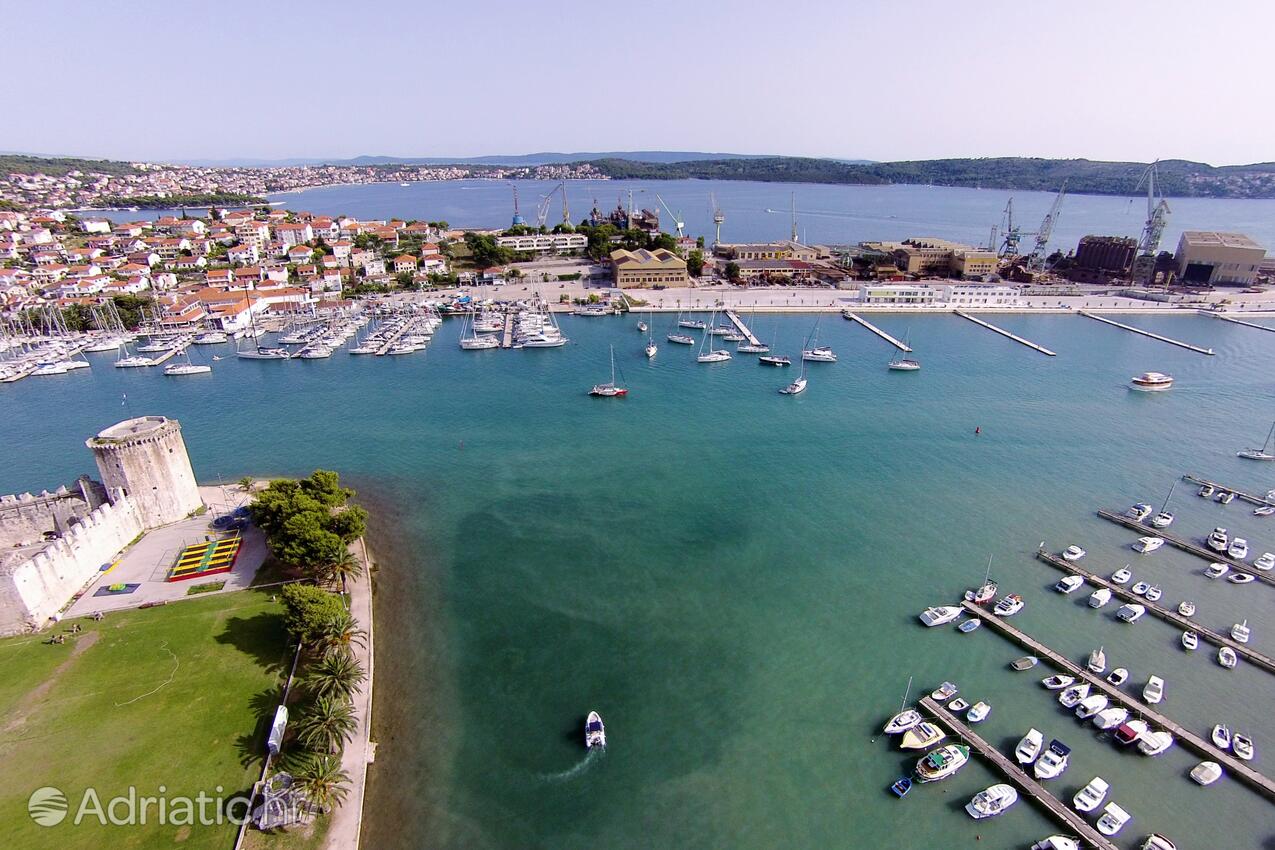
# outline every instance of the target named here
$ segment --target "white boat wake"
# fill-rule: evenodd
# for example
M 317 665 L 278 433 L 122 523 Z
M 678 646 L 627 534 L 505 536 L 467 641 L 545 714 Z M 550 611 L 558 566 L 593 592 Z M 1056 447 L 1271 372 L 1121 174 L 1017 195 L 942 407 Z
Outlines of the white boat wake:
M 601 758 L 604 751 L 602 748 L 594 748 L 589 750 L 584 759 L 579 762 L 568 770 L 552 774 L 541 774 L 536 777 L 541 781 L 557 783 L 569 781 L 586 772 L 594 762 Z

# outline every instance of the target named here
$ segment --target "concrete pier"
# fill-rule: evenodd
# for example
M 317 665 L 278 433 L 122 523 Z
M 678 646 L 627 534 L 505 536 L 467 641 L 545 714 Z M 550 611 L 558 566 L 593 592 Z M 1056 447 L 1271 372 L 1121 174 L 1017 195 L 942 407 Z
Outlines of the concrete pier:
M 513 342 L 513 332 L 515 320 L 515 315 L 512 311 L 505 314 L 505 322 L 501 337 L 500 347 L 504 349 L 508 349 L 512 348 Z
M 1264 497 L 1246 493 L 1240 490 L 1212 481 L 1188 474 L 1184 474 L 1181 479 L 1197 484 L 1212 486 L 1215 491 L 1226 491 L 1234 493 L 1239 500 L 1258 506 L 1271 505 L 1275 506 L 1275 502 L 1272 502 Z
M 1106 318 L 1078 309 L 1077 314 L 1085 317 L 1163 342 L 1187 349 L 1201 354 L 1214 355 L 1213 350 L 1200 347 Z
M 912 349 L 908 345 L 887 333 L 859 316 L 850 310 L 842 310 L 842 317 L 860 325 L 872 332 L 898 349 L 904 352 L 912 352 Z
M 1159 537 L 1167 543 L 1207 561 L 1226 564 L 1234 571 L 1253 575 L 1257 581 L 1275 586 L 1275 578 L 1268 573 L 1255 570 L 1251 565 L 1231 558 L 1226 554 L 1213 551 L 1160 529 L 1151 528 L 1132 518 L 1113 512 L 1100 509 L 1097 513 L 1101 517 L 1147 536 Z
M 754 346 L 758 346 L 762 344 L 761 342 L 750 329 L 733 310 L 725 310 L 726 317 L 731 321 L 740 334 L 746 337 L 749 344 Z
M 1270 332 L 1275 332 L 1275 327 L 1258 324 L 1227 316 L 1214 314 L 1215 318 L 1240 325 Z M 1202 313 L 1207 312 L 1202 310 Z
M 954 314 L 995 332 L 1048 356 L 1056 356 L 1056 353 L 1037 344 L 959 310 L 953 310 Z
M 1118 850 L 1117 846 L 1091 826 L 1081 814 L 1053 796 L 1036 780 L 1025 772 L 1014 760 L 1004 755 L 947 710 L 946 706 L 927 696 L 919 700 L 923 710 L 976 751 L 996 769 L 1017 786 L 1021 797 L 1032 801 L 1040 806 L 1069 832 L 1082 837 L 1090 846 L 1102 850 Z
M 1082 665 L 1076 664 L 1013 626 L 1004 618 L 995 616 L 973 603 L 966 601 L 962 604 L 970 614 L 978 616 L 985 625 L 1000 633 L 1068 675 L 1086 682 L 1113 701 L 1119 703 L 1157 728 L 1171 732 L 1178 744 L 1207 759 L 1215 761 L 1224 767 L 1230 776 L 1247 784 L 1270 800 L 1275 802 L 1275 782 L 1228 752 L 1221 751 L 1208 740 L 1177 724 L 1156 710 L 1098 676 Z

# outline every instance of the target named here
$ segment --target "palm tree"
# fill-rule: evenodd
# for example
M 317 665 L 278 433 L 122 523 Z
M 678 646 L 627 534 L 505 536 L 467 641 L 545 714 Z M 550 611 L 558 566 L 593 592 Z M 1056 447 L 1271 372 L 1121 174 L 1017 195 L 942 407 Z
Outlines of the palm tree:
M 353 616 L 348 611 L 344 611 L 332 618 L 323 629 L 323 633 L 317 642 L 319 648 L 324 655 L 334 654 L 343 652 L 349 653 L 354 645 L 365 646 L 366 632 L 359 628 Z
M 321 750 L 331 753 L 337 752 L 353 737 L 357 724 L 351 704 L 341 697 L 319 696 L 307 707 L 296 725 L 298 739 L 307 748 L 317 751 Z
M 342 593 L 346 591 L 347 581 L 361 576 L 363 572 L 363 565 L 360 559 L 348 549 L 344 549 L 339 557 L 329 563 L 321 565 L 316 571 L 316 577 L 330 584 L 335 584 L 339 581 Z
M 243 478 L 239 479 L 238 484 L 242 490 L 246 493 L 251 491 L 255 483 L 254 479 L 250 476 L 244 476 Z
M 330 811 L 333 806 L 343 802 L 348 793 L 349 775 L 341 768 L 339 759 L 329 754 L 310 754 L 297 763 L 293 770 L 293 774 L 296 784 L 312 804 L 325 812 Z
M 366 678 L 366 674 L 361 664 L 349 652 L 334 652 L 315 663 L 307 676 L 307 683 L 312 693 L 317 696 L 334 697 L 351 699 L 355 690 Z

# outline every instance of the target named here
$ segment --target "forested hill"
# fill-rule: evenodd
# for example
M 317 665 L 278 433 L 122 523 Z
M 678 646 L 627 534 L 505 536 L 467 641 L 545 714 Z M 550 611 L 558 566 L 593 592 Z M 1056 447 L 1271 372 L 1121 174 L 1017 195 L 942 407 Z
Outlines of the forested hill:
M 846 184 L 912 184 L 1020 190 L 1057 191 L 1065 179 L 1069 193 L 1132 195 L 1148 163 L 1094 161 L 1082 159 L 1004 158 L 927 160 L 852 164 L 833 160 L 787 157 L 655 163 L 613 159 L 596 160 L 591 164 L 610 177 L 640 179 L 705 179 Z M 1275 198 L 1275 163 L 1217 167 L 1183 160 L 1164 160 L 1157 166 L 1159 190 L 1169 197 Z

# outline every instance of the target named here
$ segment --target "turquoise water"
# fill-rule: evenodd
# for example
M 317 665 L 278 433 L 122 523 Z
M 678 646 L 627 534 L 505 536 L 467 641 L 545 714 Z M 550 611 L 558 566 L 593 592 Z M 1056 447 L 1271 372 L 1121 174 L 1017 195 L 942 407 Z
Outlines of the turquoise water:
M 1167 679 L 1164 714 L 1202 733 L 1219 720 L 1252 734 L 1264 772 L 1275 755 L 1271 676 L 1244 665 L 1227 673 L 1206 652 L 1182 653 L 1176 630 L 1149 618 L 1132 627 L 1050 589 L 1060 574 L 1030 557 L 1037 544 L 1085 546 L 1087 567 L 1106 574 L 1125 564 L 1164 587 L 1166 604 L 1193 597 L 1203 623 L 1222 629 L 1247 616 L 1256 648 L 1275 653 L 1270 587 L 1205 581 L 1201 562 L 1175 550 L 1138 557 L 1127 546 L 1137 536 L 1093 516 L 1094 508 L 1162 501 L 1177 475 L 1192 471 L 1257 493 L 1275 486 L 1271 469 L 1235 458 L 1234 450 L 1262 440 L 1275 414 L 1270 375 L 1275 335 L 1203 318 L 1136 318 L 1131 322 L 1217 350 L 1205 357 L 1072 316 L 1008 316 L 995 321 L 1060 353 L 1049 359 L 954 316 L 879 316 L 883 329 L 911 337 L 922 372 L 889 373 L 890 348 L 839 317 L 824 317 L 820 333 L 841 362 L 810 365 L 810 390 L 792 399 L 774 392 L 792 376 L 745 359 L 698 366 L 691 349 L 662 343 L 672 317 L 655 317 L 659 356 L 647 363 L 631 318 L 562 320 L 572 344 L 561 350 L 462 352 L 454 345 L 460 324 L 449 321 L 424 355 L 280 363 L 221 360 L 212 376 L 183 379 L 109 367 L 110 355 L 96 355 L 94 374 L 30 380 L 0 388 L 8 440 L 0 491 L 55 485 L 92 466 L 82 439 L 128 412 L 179 417 L 200 479 L 338 468 L 375 507 L 378 570 L 377 761 L 372 770 L 367 836 L 373 847 L 860 847 L 939 846 L 1020 847 L 1056 830 L 1025 801 L 994 822 L 973 823 L 960 807 L 996 777 L 976 760 L 951 779 L 894 801 L 885 788 L 914 762 L 875 734 L 898 706 L 910 675 L 915 696 L 950 678 L 994 708 L 979 732 L 1008 751 L 1030 725 L 1073 746 L 1072 765 L 1051 788 L 1066 799 L 1097 773 L 1134 817 L 1118 843 L 1130 848 L 1155 829 L 1186 847 L 1261 847 L 1275 840 L 1269 804 L 1230 779 L 1203 790 L 1185 777 L 1196 760 L 1178 746 L 1156 760 L 1117 750 L 1068 714 L 1036 683 L 1047 669 L 1017 675 L 1004 665 L 1020 653 L 990 630 L 922 629 L 915 614 L 980 581 L 989 553 L 1003 588 L 1025 594 L 1019 627 L 1077 660 L 1102 643 L 1112 666 L 1128 666 L 1137 689 L 1152 672 Z M 1254 555 L 1275 547 L 1275 521 L 1201 500 L 1185 485 L 1174 495 L 1175 533 L 1200 536 L 1219 523 L 1249 538 Z M 813 324 L 808 316 L 757 316 L 757 330 L 792 355 Z M 613 401 L 586 398 L 587 386 L 606 377 L 610 343 L 633 395 Z M 586 759 L 579 730 L 589 708 L 605 716 L 611 747 Z M 1152 368 L 1176 375 L 1172 392 L 1147 396 L 1126 390 L 1129 376 Z

